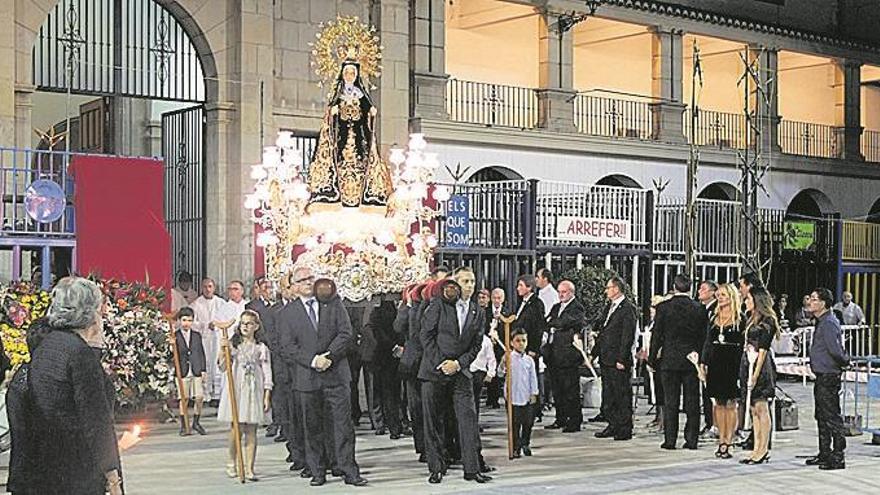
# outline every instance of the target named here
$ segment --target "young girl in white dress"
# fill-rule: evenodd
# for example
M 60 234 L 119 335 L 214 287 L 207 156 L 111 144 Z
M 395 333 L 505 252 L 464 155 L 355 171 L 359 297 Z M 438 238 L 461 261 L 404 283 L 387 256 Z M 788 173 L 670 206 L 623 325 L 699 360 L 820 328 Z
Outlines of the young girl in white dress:
M 221 352 L 219 358 L 219 364 L 223 373 L 224 385 L 222 390 L 218 412 L 218 421 L 230 424 L 229 455 L 226 473 L 231 477 L 236 477 L 236 453 L 234 433 L 232 429 L 232 409 L 228 392 L 229 388 L 226 383 L 224 347 L 231 345 L 232 366 L 238 412 L 240 431 L 243 436 L 242 443 L 245 476 L 248 480 L 257 481 L 254 472 L 254 465 L 257 443 L 257 428 L 268 421 L 267 414 L 270 408 L 270 398 L 273 385 L 269 350 L 261 340 L 262 329 L 259 316 L 255 311 L 247 310 L 242 313 L 238 328 L 230 340 L 221 338 Z

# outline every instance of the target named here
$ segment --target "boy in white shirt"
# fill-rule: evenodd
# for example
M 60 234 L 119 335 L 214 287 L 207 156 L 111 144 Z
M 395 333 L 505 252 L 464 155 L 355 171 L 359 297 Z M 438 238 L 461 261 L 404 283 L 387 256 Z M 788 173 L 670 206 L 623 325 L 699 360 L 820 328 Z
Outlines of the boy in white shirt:
M 513 430 L 514 452 L 512 458 L 519 458 L 523 455 L 531 457 L 530 441 L 535 415 L 535 407 L 539 394 L 536 365 L 533 359 L 526 352 L 528 338 L 524 329 L 517 329 L 512 333 L 511 342 L 513 349 L 510 357 L 511 379 L 510 396 L 506 399 L 512 402 L 513 410 Z M 501 363 L 500 374 L 505 374 L 505 363 Z

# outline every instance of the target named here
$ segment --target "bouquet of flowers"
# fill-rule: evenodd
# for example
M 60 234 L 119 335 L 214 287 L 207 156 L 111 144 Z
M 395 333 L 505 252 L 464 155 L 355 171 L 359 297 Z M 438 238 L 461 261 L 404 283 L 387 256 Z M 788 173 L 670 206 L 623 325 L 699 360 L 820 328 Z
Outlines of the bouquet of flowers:
M 170 393 L 170 377 L 169 349 L 166 338 L 167 334 L 161 307 L 166 295 L 163 291 L 141 283 L 131 283 L 114 280 L 97 281 L 108 298 L 109 306 L 104 320 L 106 349 L 104 355 L 104 366 L 113 379 L 118 403 L 121 407 L 138 408 L 147 403 L 164 399 Z
M 0 331 L 5 351 L 10 360 L 13 370 L 21 364 L 31 361 L 26 341 L 27 330 L 33 322 L 45 315 L 51 301 L 50 294 L 30 282 L 16 282 L 9 286 L 0 286 Z

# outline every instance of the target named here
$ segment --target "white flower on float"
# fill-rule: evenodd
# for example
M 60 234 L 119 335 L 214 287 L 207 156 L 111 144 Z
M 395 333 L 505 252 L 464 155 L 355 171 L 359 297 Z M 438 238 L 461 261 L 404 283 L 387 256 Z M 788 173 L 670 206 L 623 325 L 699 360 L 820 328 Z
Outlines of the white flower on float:
M 273 168 L 277 167 L 280 163 L 281 159 L 281 151 L 279 147 L 273 146 L 267 146 L 263 148 L 262 161 L 262 166 L 269 168 Z
M 318 240 L 314 237 L 310 237 L 305 240 L 304 246 L 308 251 L 314 250 L 318 248 L 319 244 Z
M 404 150 L 400 148 L 392 148 L 390 151 L 389 161 L 397 166 L 399 166 L 406 161 L 406 156 Z
M 379 232 L 375 237 L 375 242 L 381 246 L 385 246 L 393 242 L 393 234 L 386 230 Z
M 439 168 L 440 164 L 437 153 L 424 153 L 424 157 L 423 166 L 431 170 Z
M 268 177 L 268 173 L 262 165 L 253 165 L 251 169 L 250 178 L 258 181 L 264 179 Z
M 412 236 L 412 247 L 417 251 L 421 250 L 423 249 L 425 245 L 425 241 L 423 239 L 421 235 L 416 234 Z
M 444 202 L 449 200 L 451 196 L 450 190 L 448 186 L 442 185 L 435 185 L 432 195 L 433 199 L 439 202 Z
M 262 232 L 257 235 L 256 243 L 258 247 L 265 247 L 277 244 L 279 240 L 275 234 L 271 232 Z
M 261 201 L 252 194 L 248 194 L 245 198 L 244 205 L 245 209 L 254 210 L 258 209 L 262 205 Z
M 325 233 L 323 237 L 323 241 L 333 244 L 339 242 L 340 238 L 340 234 L 334 230 L 330 230 Z
M 410 135 L 410 140 L 408 146 L 411 150 L 420 151 L 426 148 L 427 144 L 424 138 L 424 133 L 414 133 Z
M 280 148 L 285 148 L 290 147 L 294 145 L 293 133 L 290 131 L 279 131 L 278 136 L 276 140 L 276 146 Z
M 295 199 L 304 201 L 310 199 L 311 195 L 308 188 L 308 185 L 300 181 L 295 181 L 292 186 L 291 189 Z
M 411 185 L 412 195 L 412 199 L 423 199 L 427 198 L 428 194 L 428 186 L 423 183 L 416 183 Z
M 258 184 L 255 189 L 254 197 L 261 201 L 265 201 L 269 199 L 269 190 L 267 185 L 263 184 Z
M 428 247 L 432 249 L 436 247 L 438 244 L 437 237 L 432 234 L 427 236 L 425 242 Z
M 406 162 L 406 170 L 421 168 L 424 164 L 424 158 L 422 152 L 410 152 L 407 157 Z

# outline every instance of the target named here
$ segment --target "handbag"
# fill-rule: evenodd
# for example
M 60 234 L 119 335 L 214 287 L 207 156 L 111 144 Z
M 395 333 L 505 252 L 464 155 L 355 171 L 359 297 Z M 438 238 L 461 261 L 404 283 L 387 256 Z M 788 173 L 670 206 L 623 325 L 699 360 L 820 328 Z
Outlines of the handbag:
M 797 404 L 795 400 L 781 388 L 776 386 L 776 394 L 774 402 L 776 422 L 775 431 L 787 431 L 799 429 L 799 412 Z

